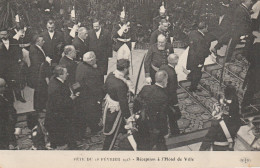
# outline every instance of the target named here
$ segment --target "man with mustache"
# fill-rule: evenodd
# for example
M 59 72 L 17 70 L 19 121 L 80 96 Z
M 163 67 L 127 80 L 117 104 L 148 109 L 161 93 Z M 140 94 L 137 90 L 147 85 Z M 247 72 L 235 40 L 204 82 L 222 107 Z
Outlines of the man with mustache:
M 160 34 L 157 39 L 157 43 L 151 45 L 146 56 L 144 63 L 145 75 L 147 85 L 148 84 L 154 84 L 155 82 L 155 74 L 163 64 L 168 64 L 167 58 L 169 54 L 174 53 L 173 46 L 168 43 L 167 44 L 166 38 L 164 35 Z

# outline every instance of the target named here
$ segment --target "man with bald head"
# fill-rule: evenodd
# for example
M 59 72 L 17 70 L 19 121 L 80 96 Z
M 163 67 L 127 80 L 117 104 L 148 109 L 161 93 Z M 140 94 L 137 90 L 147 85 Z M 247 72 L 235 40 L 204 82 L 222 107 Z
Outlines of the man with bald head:
M 8 100 L 4 95 L 4 93 L 6 89 L 6 83 L 4 79 L 2 78 L 0 78 L 0 150 L 5 150 L 9 149 L 9 145 L 16 146 L 16 140 L 14 135 L 16 119 L 16 111 L 13 106 L 13 103 Z
M 139 150 L 152 150 L 155 145 L 157 150 L 167 150 L 164 136 L 168 134 L 167 113 L 169 106 L 168 96 L 165 90 L 167 86 L 168 76 L 167 72 L 163 70 L 159 70 L 155 75 L 155 85 L 148 85 L 144 86 L 138 95 L 137 100 L 134 104 L 134 113 L 141 109 L 145 109 L 145 116 L 142 120 L 142 124 L 139 126 L 141 127 L 136 138 Z
M 67 68 L 69 75 L 67 80 L 69 83 L 69 85 L 73 85 L 75 82 L 75 75 L 77 66 L 77 62 L 75 61 L 76 57 L 76 51 L 74 46 L 72 45 L 69 45 L 65 46 L 63 54 L 64 55 L 59 62 L 59 65 L 61 65 Z
M 86 125 L 91 128 L 91 133 L 95 135 L 96 134 L 101 130 L 101 128 L 98 124 L 102 115 L 103 85 L 104 83 L 103 79 L 103 75 L 99 69 L 98 68 L 96 62 L 96 58 L 95 53 L 91 51 L 86 53 L 83 56 L 83 62 L 79 63 L 76 70 L 76 82 L 79 82 L 81 87 L 80 89 L 79 104 L 79 114 L 80 112 L 78 126 L 77 128 L 79 132 L 78 133 L 78 137 L 80 141 L 83 137 L 86 130 Z
M 170 54 L 168 57 L 168 62 L 167 66 L 166 64 L 161 66 L 160 70 L 164 70 L 167 72 L 168 76 L 168 81 L 167 88 L 166 88 L 169 100 L 169 104 L 171 107 L 170 109 L 169 107 L 168 115 L 170 130 L 172 135 L 175 135 L 180 133 L 177 123 L 177 120 L 180 119 L 181 115 L 180 110 L 178 104 L 177 92 L 178 84 L 177 74 L 176 73 L 175 68 L 178 63 L 179 57 L 177 54 Z
M 88 33 L 87 29 L 84 27 L 80 27 L 78 30 L 78 35 L 73 39 L 72 44 L 75 48 L 77 52 L 77 56 L 76 59 L 78 60 L 82 60 L 84 54 L 89 51 L 89 45 L 87 41 Z
M 164 35 L 160 34 L 157 39 L 157 43 L 151 45 L 146 56 L 144 63 L 145 75 L 147 85 L 148 84 L 154 84 L 155 82 L 155 74 L 163 64 L 168 64 L 167 58 L 169 54 L 174 53 L 173 46 L 168 43 L 167 44 L 166 38 Z

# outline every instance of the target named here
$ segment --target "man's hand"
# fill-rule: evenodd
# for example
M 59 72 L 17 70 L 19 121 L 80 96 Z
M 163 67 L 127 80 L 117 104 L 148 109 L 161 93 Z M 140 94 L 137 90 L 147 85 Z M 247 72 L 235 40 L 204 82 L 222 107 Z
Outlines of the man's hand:
M 200 68 L 204 65 L 201 64 L 199 64 L 198 67 Z
M 146 77 L 145 79 L 147 84 L 150 85 L 152 81 L 151 77 Z
M 45 62 L 49 62 L 47 63 L 51 64 L 51 60 L 53 60 L 51 58 L 47 56 L 45 60 L 47 61 Z
M 77 94 L 71 94 L 70 98 L 73 100 L 74 100 L 79 96 L 80 92 L 75 93 Z

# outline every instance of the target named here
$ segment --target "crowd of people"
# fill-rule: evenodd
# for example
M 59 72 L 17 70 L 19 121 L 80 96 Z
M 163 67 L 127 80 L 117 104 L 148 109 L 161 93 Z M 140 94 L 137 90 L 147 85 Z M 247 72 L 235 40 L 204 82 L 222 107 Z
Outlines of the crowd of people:
M 175 67 L 178 63 L 179 56 L 174 53 L 173 42 L 174 27 L 163 4 L 159 10 L 160 15 L 153 19 L 154 30 L 150 39 L 150 46 L 144 60 L 145 81 L 147 85 L 142 88 L 139 94 L 135 95 L 133 111 L 129 107 L 129 94 L 134 94 L 130 88 L 131 82 L 128 77 L 131 60 L 131 54 L 125 55 L 121 53 L 130 53 L 134 48 L 136 39 L 132 34 L 131 21 L 127 19 L 127 14 L 124 8 L 120 14 L 120 20 L 114 24 L 112 33 L 102 27 L 98 18 L 93 19 L 91 31 L 81 26 L 79 21 L 75 18 L 75 10 L 71 10 L 70 21 L 65 31 L 61 32 L 55 28 L 55 20 L 49 19 L 46 24 L 46 30 L 38 34 L 33 34 L 28 27 L 20 23 L 19 15 L 15 16 L 16 26 L 10 30 L 1 27 L 0 34 L 0 105 L 1 115 L 0 149 L 14 149 L 17 145 L 13 132 L 15 127 L 16 119 L 16 110 L 12 107 L 15 100 L 25 103 L 22 91 L 25 85 L 34 89 L 33 104 L 36 114 L 40 112 L 46 112 L 44 124 L 36 122 L 32 127 L 32 136 L 35 149 L 57 149 L 57 147 L 66 146 L 66 149 L 76 149 L 86 137 L 86 128 L 90 128 L 92 136 L 99 136 L 102 131 L 105 136 L 103 150 L 112 150 L 119 132 L 126 133 L 125 124 L 131 122 L 134 114 L 136 116 L 134 120 L 138 125 L 137 133 L 134 128 L 128 129 L 128 134 L 133 134 L 137 144 L 137 150 L 167 150 L 165 139 L 169 134 L 173 136 L 180 134 L 177 121 L 181 118 L 177 95 L 178 82 Z M 212 52 L 216 54 L 217 47 L 210 52 L 210 42 L 217 39 L 221 45 L 226 43 L 226 39 L 232 39 L 231 52 L 240 40 L 246 39 L 246 52 L 252 47 L 252 25 L 249 11 L 256 2 L 253 0 L 245 0 L 236 8 L 234 16 L 240 15 L 232 23 L 224 22 L 231 26 L 234 33 L 225 34 L 223 30 L 218 30 L 220 36 L 208 31 L 208 25 L 203 21 L 198 22 L 197 29 L 189 33 L 189 50 L 187 62 L 187 68 L 190 72 L 187 79 L 191 81 L 190 92 L 201 92 L 197 87 L 202 75 L 202 69 L 206 58 Z M 207 150 L 212 142 L 217 150 L 231 150 L 234 138 L 240 126 L 239 105 L 234 86 L 228 86 L 214 113 L 218 120 L 213 125 L 202 144 L 201 150 Z M 116 70 L 108 74 L 108 60 L 113 54 L 113 50 L 117 52 L 117 59 Z M 35 131 L 34 126 L 43 127 L 45 131 Z M 44 136 L 48 136 L 49 147 L 45 143 Z M 223 126 L 228 128 L 228 133 L 222 130 Z M 256 85 L 249 82 L 251 89 Z M 223 14 L 222 21 L 226 18 L 227 14 Z M 229 107 L 224 113 L 223 106 Z M 251 91 L 247 99 L 252 97 Z M 130 143 L 135 150 L 133 142 Z

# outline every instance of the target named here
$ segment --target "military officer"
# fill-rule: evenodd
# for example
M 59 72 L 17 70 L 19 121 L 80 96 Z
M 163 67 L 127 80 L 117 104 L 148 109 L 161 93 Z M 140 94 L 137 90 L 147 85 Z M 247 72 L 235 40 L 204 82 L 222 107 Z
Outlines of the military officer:
M 130 43 L 134 41 L 133 33 L 131 27 L 130 28 L 131 24 L 127 19 L 128 19 L 124 8 L 123 6 L 123 10 L 120 15 L 120 21 L 115 23 L 113 26 L 112 33 L 112 38 L 115 43 L 113 48 L 114 48 L 115 51 L 119 51 L 117 50 L 124 44 L 126 44 L 129 48 L 130 50 L 135 46 Z
M 166 42 L 166 38 L 163 34 L 159 35 L 157 39 L 157 43 L 151 45 L 146 56 L 144 63 L 145 75 L 146 79 L 146 83 L 151 84 L 151 83 L 154 84 L 155 82 L 155 74 L 159 69 L 161 65 L 166 64 L 167 64 L 167 58 L 170 53 L 174 53 L 173 46 Z
M 151 45 L 157 42 L 157 39 L 160 34 L 163 34 L 166 38 L 168 43 L 172 43 L 171 42 L 169 35 L 168 26 L 169 28 L 169 23 L 166 19 L 162 19 L 160 22 L 160 24 L 157 30 L 156 30 L 151 34 L 150 41 L 150 45 Z
M 160 68 L 160 70 L 164 70 L 167 72 L 168 76 L 168 83 L 166 88 L 167 90 L 169 101 L 169 105 L 171 106 L 168 111 L 168 117 L 171 134 L 174 135 L 179 134 L 180 132 L 177 122 L 178 118 L 179 120 L 181 116 L 180 110 L 178 104 L 177 92 L 178 84 L 177 74 L 176 73 L 175 68 L 178 63 L 179 58 L 178 55 L 171 53 L 168 57 L 168 64 L 162 65 Z
M 214 151 L 222 151 L 233 150 L 234 140 L 235 137 L 241 125 L 241 123 L 239 115 L 239 105 L 238 98 L 236 94 L 236 90 L 234 86 L 229 85 L 225 88 L 224 93 L 224 98 L 220 99 L 220 105 L 218 104 L 216 105 L 212 114 L 212 115 L 217 119 L 212 121 L 211 127 L 205 137 L 200 147 L 200 151 L 202 151 L 209 150 L 212 144 L 213 150 Z
M 168 96 L 165 89 L 167 85 L 168 76 L 167 72 L 163 70 L 159 70 L 155 75 L 155 85 L 148 85 L 144 86 L 138 95 L 134 104 L 134 113 L 141 109 L 145 109 L 141 119 L 142 120 L 139 124 L 139 128 L 136 137 L 137 144 L 138 150 L 153 150 L 154 146 L 156 146 L 156 150 L 168 150 L 166 145 L 164 136 L 168 134 L 167 113 L 169 106 L 168 100 Z
M 191 85 L 189 89 L 191 92 L 198 91 L 197 86 L 201 78 L 202 74 L 202 72 L 201 71 L 204 64 L 205 58 L 209 56 L 210 52 L 209 50 L 210 46 L 210 43 L 206 40 L 205 35 L 205 34 L 207 31 L 207 26 L 205 22 L 200 22 L 198 26 L 198 30 L 196 30 L 192 31 L 189 35 L 189 41 L 190 45 L 188 46 L 190 47 L 189 49 L 187 61 L 186 69 L 192 71 L 188 74 L 187 79 L 189 79 L 191 81 Z
M 130 112 L 129 108 L 127 95 L 129 90 L 129 83 L 126 79 L 125 77 L 129 74 L 129 70 L 130 62 L 126 59 L 121 59 L 117 61 L 117 70 L 114 71 L 109 74 L 105 82 L 104 88 L 106 95 L 105 100 L 106 98 L 106 103 L 103 116 L 103 122 L 104 128 L 103 132 L 106 137 L 104 142 L 103 149 L 104 150 L 111 150 L 113 147 L 119 130 L 122 125 L 122 120 L 126 119 L 130 116 Z

